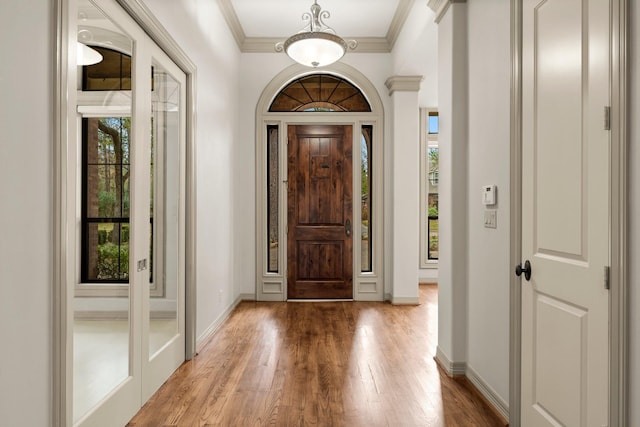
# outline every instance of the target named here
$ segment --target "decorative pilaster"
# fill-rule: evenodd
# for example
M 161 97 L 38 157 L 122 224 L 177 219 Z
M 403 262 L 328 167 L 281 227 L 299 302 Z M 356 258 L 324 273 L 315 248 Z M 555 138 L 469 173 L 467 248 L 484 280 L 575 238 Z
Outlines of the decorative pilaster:
M 420 147 L 419 140 L 419 101 L 418 94 L 423 76 L 391 76 L 386 82 L 392 102 L 392 142 L 391 146 L 392 176 L 391 212 L 392 234 L 392 247 L 391 251 L 392 263 L 391 271 L 392 283 L 392 294 L 391 303 L 396 304 L 418 304 L 419 231 L 420 233 L 419 218 Z

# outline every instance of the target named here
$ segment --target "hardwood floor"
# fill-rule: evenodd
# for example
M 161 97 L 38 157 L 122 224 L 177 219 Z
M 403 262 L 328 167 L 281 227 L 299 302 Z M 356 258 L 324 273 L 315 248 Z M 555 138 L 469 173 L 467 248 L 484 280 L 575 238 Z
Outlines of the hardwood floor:
M 393 306 L 387 303 L 347 302 L 307 303 L 270 303 L 242 302 L 197 356 L 181 366 L 131 421 L 127 426 L 350 426 L 505 426 L 486 405 L 472 393 L 466 379 L 449 378 L 433 361 L 437 342 L 437 286 L 420 284 L 420 306 Z

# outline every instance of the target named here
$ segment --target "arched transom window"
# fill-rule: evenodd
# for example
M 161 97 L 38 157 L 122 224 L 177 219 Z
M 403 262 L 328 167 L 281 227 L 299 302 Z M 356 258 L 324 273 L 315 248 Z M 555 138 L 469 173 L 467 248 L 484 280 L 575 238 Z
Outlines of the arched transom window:
M 302 77 L 293 81 L 280 91 L 273 101 L 269 109 L 270 112 L 371 112 L 371 106 L 361 91 L 351 83 L 339 77 L 327 74 L 315 74 Z

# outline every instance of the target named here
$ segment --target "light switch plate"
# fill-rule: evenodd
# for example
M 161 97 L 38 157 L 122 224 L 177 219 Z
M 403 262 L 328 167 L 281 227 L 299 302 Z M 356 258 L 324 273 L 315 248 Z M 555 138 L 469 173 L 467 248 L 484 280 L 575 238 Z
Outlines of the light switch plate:
M 497 228 L 497 210 L 485 210 L 484 213 L 484 227 L 487 228 Z

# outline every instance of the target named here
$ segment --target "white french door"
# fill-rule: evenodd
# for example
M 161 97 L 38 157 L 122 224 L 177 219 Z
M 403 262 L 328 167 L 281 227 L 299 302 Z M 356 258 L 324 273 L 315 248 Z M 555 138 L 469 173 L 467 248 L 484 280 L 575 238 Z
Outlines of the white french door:
M 522 254 L 522 361 L 521 406 L 522 426 L 606 426 L 609 418 L 609 292 L 606 288 L 604 271 L 610 264 L 610 138 L 602 113 L 610 103 L 611 62 L 610 23 L 611 3 L 607 0 L 524 0 L 523 5 L 523 49 Z
M 150 43 L 148 50 L 151 54 L 152 90 L 144 92 L 150 96 L 150 102 L 145 104 L 151 107 L 151 134 L 144 137 L 150 143 L 147 152 L 150 156 L 150 161 L 143 164 L 149 167 L 145 183 L 151 198 L 148 209 L 152 235 L 148 247 L 152 248 L 148 272 L 152 274 L 151 281 L 158 292 L 152 292 L 151 285 L 142 301 L 144 314 L 142 334 L 143 361 L 142 368 L 142 398 L 145 402 L 185 359 L 185 178 L 186 116 L 185 112 L 186 98 L 185 92 L 186 76 L 155 43 Z
M 85 44 L 115 52 L 120 56 L 118 84 L 113 83 L 115 73 L 108 67 L 92 75 L 95 84 L 106 87 L 91 93 L 84 81 L 90 73 L 75 64 L 78 59 L 73 53 L 69 55 L 69 136 L 83 142 L 67 152 L 67 164 L 82 164 L 82 168 L 68 168 L 68 222 L 76 223 L 75 212 L 83 212 L 83 230 L 70 226 L 79 250 L 93 253 L 75 257 L 77 263 L 69 266 L 67 333 L 67 372 L 73 372 L 73 381 L 66 387 L 66 426 L 106 426 L 125 425 L 147 400 L 185 359 L 185 313 L 186 75 L 114 0 L 69 0 L 69 31 Z M 118 270 L 114 283 L 105 283 L 103 276 L 110 273 L 107 253 L 115 248 Z M 76 47 L 75 37 L 70 36 L 70 46 Z M 113 219 L 100 217 L 106 210 Z M 109 196 L 114 194 L 117 202 L 111 204 Z M 109 144 L 109 136 L 118 143 Z

